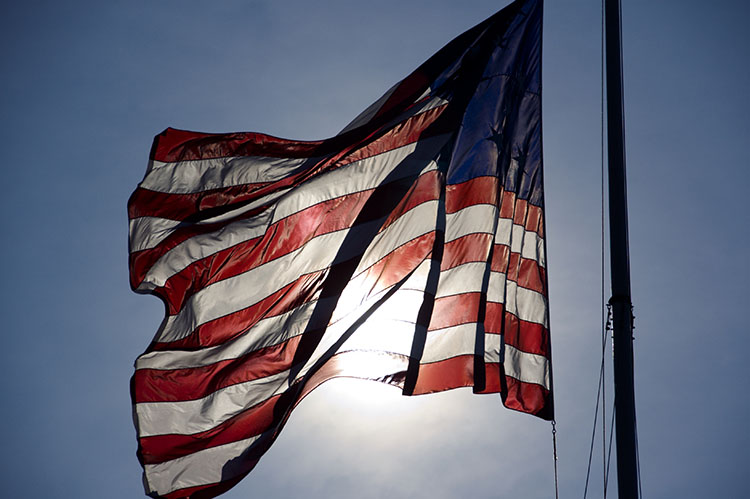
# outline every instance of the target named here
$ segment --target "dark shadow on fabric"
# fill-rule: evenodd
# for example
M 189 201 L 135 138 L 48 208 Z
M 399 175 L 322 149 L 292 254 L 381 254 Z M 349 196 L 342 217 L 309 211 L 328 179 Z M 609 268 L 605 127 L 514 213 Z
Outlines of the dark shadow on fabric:
M 321 298 L 338 298 L 353 276 L 361 261 L 367 248 L 371 245 L 381 228 L 381 224 L 365 224 L 370 221 L 383 219 L 393 212 L 419 176 L 419 170 L 405 178 L 396 178 L 403 173 L 396 167 L 373 192 L 352 224 L 358 230 L 350 230 L 342 242 L 340 251 L 334 259 L 337 264 L 332 266 L 321 287 Z M 294 380 L 318 346 L 325 332 L 324 326 L 328 324 L 338 303 L 338 299 L 331 300 L 318 300 L 309 321 L 314 329 L 305 331 L 295 353 L 290 374 L 290 381 Z M 406 163 L 416 158 L 430 157 L 419 142 L 414 152 L 402 160 Z M 356 254 L 353 258 L 345 259 L 345 255 Z M 307 375 L 314 374 L 313 369 Z
M 438 212 L 437 229 L 432 250 L 432 259 L 423 302 L 418 313 L 409 361 L 403 388 L 403 395 L 413 395 L 418 378 L 420 365 L 426 342 L 427 331 L 432 316 L 444 249 L 445 211 L 445 191 L 442 189 Z

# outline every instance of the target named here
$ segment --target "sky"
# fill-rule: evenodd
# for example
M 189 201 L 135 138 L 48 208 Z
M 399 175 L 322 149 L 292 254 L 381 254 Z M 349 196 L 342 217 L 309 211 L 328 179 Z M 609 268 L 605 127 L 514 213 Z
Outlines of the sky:
M 0 138 L 4 187 L 0 200 L 2 348 L 0 354 L 3 496 L 18 498 L 144 498 L 128 386 L 135 358 L 146 348 L 161 320 L 164 308 L 156 298 L 132 293 L 127 278 L 127 198 L 144 175 L 152 137 L 168 126 L 207 132 L 257 131 L 293 139 L 318 139 L 331 136 L 448 41 L 506 5 L 508 1 L 301 1 L 283 0 L 25 1 L 0 6 Z M 633 300 L 635 309 L 635 375 L 642 491 L 645 498 L 745 498 L 750 457 L 749 330 L 747 326 L 750 226 L 746 193 L 750 182 L 750 66 L 749 3 L 743 0 L 625 0 L 623 7 L 624 88 Z M 555 497 L 551 424 L 504 408 L 498 396 L 476 396 L 465 390 L 412 398 L 373 382 L 338 380 L 324 384 L 298 406 L 277 442 L 248 477 L 224 498 L 438 498 Z M 583 497 L 602 348 L 601 149 L 601 5 L 591 0 L 546 1 L 544 18 L 543 109 L 548 256 L 560 498 Z M 602 441 L 597 437 L 588 497 L 603 496 Z M 605 395 L 609 419 L 613 397 L 610 385 Z M 611 348 L 606 346 L 606 372 L 611 373 Z M 614 498 L 614 463 L 608 493 Z

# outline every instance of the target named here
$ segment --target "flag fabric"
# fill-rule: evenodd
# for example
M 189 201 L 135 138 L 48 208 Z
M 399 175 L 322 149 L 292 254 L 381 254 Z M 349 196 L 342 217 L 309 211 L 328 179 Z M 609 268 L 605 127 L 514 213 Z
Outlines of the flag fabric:
M 209 134 L 167 129 L 155 138 L 147 173 L 129 200 L 130 277 L 133 290 L 158 296 L 165 304 L 166 316 L 150 346 L 136 361 L 131 396 L 146 490 L 153 498 L 215 497 L 245 477 L 276 438 L 296 404 L 321 382 L 340 376 L 377 380 L 399 387 L 406 396 L 471 386 L 475 393 L 500 393 L 505 406 L 550 420 L 553 415 L 543 209 L 541 125 L 541 0 L 520 0 L 456 38 L 372 105 L 335 137 L 319 141 L 292 141 L 256 133 Z

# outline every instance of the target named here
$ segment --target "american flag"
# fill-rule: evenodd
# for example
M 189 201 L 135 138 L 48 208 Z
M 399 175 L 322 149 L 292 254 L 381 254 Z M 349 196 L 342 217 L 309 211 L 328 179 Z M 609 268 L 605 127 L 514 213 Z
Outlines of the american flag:
M 162 298 L 167 314 L 150 346 L 136 361 L 131 395 L 147 494 L 157 498 L 215 497 L 245 477 L 276 438 L 297 402 L 322 382 L 340 376 L 377 380 L 400 388 L 406 396 L 471 386 L 476 393 L 500 393 L 505 406 L 551 420 L 552 405 L 542 180 L 541 113 L 541 0 L 519 0 L 455 39 L 379 99 L 334 138 L 318 141 L 291 141 L 257 133 L 209 134 L 167 129 L 155 138 L 147 173 L 128 203 L 131 288 Z

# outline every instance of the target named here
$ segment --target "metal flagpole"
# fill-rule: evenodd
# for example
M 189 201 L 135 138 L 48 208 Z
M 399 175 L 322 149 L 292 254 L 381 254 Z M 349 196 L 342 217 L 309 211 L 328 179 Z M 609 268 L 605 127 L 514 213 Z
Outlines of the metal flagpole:
M 616 432 L 618 492 L 619 499 L 639 498 L 633 363 L 633 322 L 630 279 L 626 180 L 625 169 L 624 126 L 623 110 L 620 0 L 605 0 L 605 39 L 609 198 L 611 283 L 612 295 L 610 302 L 613 313 L 613 334 Z

